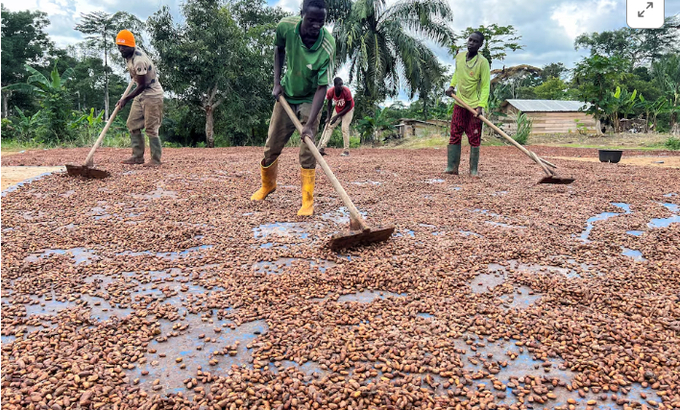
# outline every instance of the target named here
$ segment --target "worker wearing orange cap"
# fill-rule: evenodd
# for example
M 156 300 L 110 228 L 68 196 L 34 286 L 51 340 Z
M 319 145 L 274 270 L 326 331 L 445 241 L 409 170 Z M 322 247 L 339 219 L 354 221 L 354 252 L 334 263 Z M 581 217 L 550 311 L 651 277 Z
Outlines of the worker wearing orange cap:
M 161 143 L 158 133 L 161 124 L 163 112 L 163 89 L 157 77 L 155 66 L 143 50 L 137 48 L 133 34 L 127 30 L 121 30 L 116 37 L 116 43 L 121 54 L 125 60 L 132 79 L 136 82 L 137 86 L 129 95 L 121 99 L 117 104 L 122 109 L 131 99 L 133 101 L 127 123 L 130 133 L 132 149 L 132 157 L 121 162 L 125 164 L 144 164 L 145 141 L 141 132 L 143 128 L 149 139 L 151 158 L 145 166 L 158 167 L 161 163 Z

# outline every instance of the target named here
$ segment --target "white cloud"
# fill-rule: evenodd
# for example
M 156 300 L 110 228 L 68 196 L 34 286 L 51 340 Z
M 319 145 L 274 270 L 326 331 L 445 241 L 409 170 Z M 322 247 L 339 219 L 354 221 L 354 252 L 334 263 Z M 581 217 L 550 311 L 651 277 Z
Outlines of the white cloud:
M 556 7 L 549 18 L 562 27 L 569 38 L 573 42 L 576 37 L 585 32 L 596 31 L 604 31 L 600 29 L 602 16 L 607 16 L 613 13 L 618 14 L 623 18 L 622 25 L 625 25 L 625 2 L 612 0 L 593 0 L 584 2 L 566 2 Z

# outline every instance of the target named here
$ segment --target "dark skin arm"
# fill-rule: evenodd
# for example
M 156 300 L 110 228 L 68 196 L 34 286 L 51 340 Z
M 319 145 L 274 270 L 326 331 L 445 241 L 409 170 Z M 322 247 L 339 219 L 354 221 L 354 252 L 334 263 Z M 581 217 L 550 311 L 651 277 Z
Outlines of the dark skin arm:
M 331 121 L 332 116 L 332 112 L 333 108 L 332 99 L 328 99 L 327 119 L 327 123 Z
M 451 86 L 446 90 L 445 94 L 450 97 L 455 94 L 455 88 L 452 86 Z M 482 107 L 478 107 L 475 109 L 477 113 L 475 116 L 478 117 L 478 116 L 483 114 L 483 109 Z
M 323 107 L 324 101 L 326 96 L 327 88 L 326 84 L 318 87 L 314 95 L 310 115 L 310 120 L 305 124 L 301 133 L 301 138 L 308 137 L 313 141 L 316 130 L 312 129 L 311 123 L 312 123 L 311 119 L 315 119 Z
M 117 102 L 117 106 L 121 109 L 131 100 L 143 92 L 148 87 L 145 76 L 140 76 L 135 78 L 137 85 L 135 89 L 129 94 L 125 97 L 121 99 Z
M 352 105 L 346 104 L 344 108 L 335 116 L 330 120 L 331 125 L 335 123 L 338 119 L 342 118 L 346 113 L 350 111 Z
M 272 93 L 277 101 L 279 97 L 283 92 L 281 84 L 281 74 L 283 63 L 285 60 L 285 47 L 276 47 L 275 51 L 274 62 L 274 87 Z

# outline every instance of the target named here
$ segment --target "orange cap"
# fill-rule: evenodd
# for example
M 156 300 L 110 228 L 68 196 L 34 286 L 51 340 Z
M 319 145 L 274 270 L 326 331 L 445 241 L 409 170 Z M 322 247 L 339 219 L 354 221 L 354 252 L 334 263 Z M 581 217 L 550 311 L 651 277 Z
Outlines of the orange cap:
M 135 47 L 135 40 L 133 34 L 128 30 L 123 30 L 118 33 L 118 34 L 116 38 L 116 44 L 131 47 Z

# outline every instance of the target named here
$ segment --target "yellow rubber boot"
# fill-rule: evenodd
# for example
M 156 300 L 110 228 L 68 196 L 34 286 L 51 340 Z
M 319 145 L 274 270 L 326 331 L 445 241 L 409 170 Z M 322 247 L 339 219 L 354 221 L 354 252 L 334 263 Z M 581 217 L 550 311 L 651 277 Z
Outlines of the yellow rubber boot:
M 268 195 L 276 190 L 276 182 L 278 170 L 278 157 L 274 162 L 267 167 L 265 167 L 260 163 L 261 171 L 261 176 L 262 184 L 261 188 L 257 191 L 251 196 L 251 200 L 256 201 L 261 201 L 265 199 Z
M 314 200 L 313 196 L 315 181 L 315 169 L 306 169 L 302 168 L 301 171 L 302 195 L 302 206 L 297 214 L 301 216 L 310 216 L 313 214 L 314 206 Z

